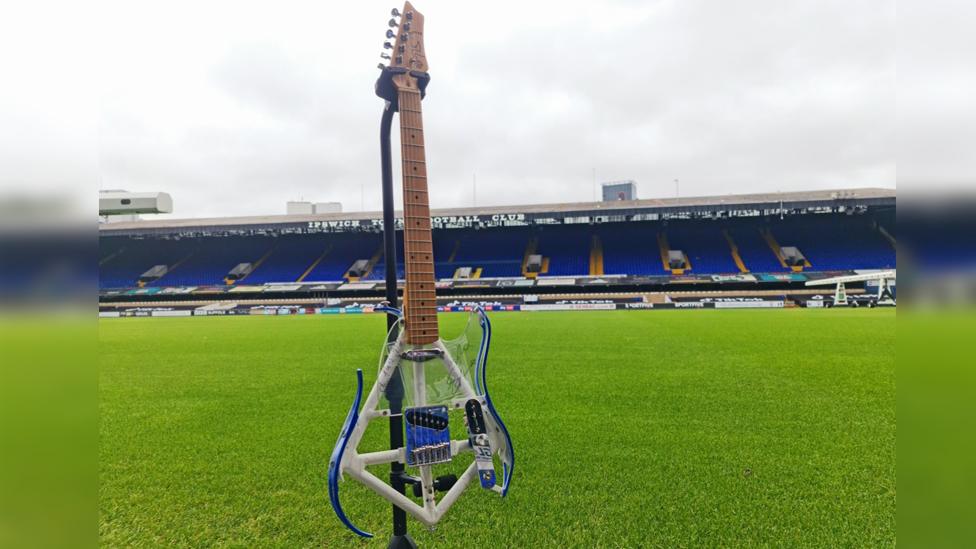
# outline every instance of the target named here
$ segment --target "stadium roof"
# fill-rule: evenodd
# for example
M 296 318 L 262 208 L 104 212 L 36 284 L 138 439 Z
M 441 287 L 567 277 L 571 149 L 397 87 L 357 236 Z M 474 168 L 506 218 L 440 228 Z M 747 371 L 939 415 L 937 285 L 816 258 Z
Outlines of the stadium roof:
M 665 214 L 669 213 L 818 208 L 828 206 L 894 206 L 896 197 L 895 189 L 875 188 L 851 189 L 678 198 L 644 199 L 627 201 L 568 203 L 431 209 L 431 217 L 454 218 L 470 218 L 474 216 L 519 215 L 537 217 L 551 214 L 556 217 L 589 216 L 627 216 L 639 214 Z M 176 219 L 158 219 L 101 223 L 99 229 L 104 234 L 157 234 L 205 229 L 253 229 L 348 221 L 373 221 L 382 219 L 381 211 L 339 213 Z

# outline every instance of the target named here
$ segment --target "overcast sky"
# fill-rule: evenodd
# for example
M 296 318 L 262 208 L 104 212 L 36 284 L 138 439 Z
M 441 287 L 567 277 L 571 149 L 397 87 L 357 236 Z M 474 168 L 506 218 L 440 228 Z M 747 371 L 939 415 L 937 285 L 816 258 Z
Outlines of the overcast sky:
M 435 208 L 473 204 L 472 177 L 477 176 L 477 205 L 580 201 L 594 198 L 594 169 L 598 181 L 635 179 L 641 198 L 674 196 L 676 178 L 683 196 L 895 185 L 895 7 L 892 1 L 815 0 L 550 2 L 417 0 L 416 7 L 426 15 L 426 46 L 432 79 L 424 105 L 431 198 Z M 95 44 L 83 53 L 100 59 L 97 76 L 76 89 L 81 99 L 94 99 L 99 106 L 91 123 L 97 129 L 96 170 L 100 188 L 168 192 L 174 197 L 175 217 L 284 213 L 286 200 L 341 201 L 345 210 L 379 209 L 378 124 L 383 102 L 372 92 L 391 2 L 266 2 L 259 6 L 229 1 L 154 4 L 152 10 L 137 2 L 98 4 Z M 68 10 L 53 24 L 74 33 L 75 14 Z M 60 46 L 57 56 L 71 58 L 73 48 Z

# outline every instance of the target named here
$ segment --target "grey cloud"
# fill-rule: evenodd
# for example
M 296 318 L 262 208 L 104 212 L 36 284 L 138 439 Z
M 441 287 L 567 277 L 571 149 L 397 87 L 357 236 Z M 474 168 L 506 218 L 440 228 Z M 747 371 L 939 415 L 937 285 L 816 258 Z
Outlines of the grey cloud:
M 894 186 L 894 2 L 748 2 L 612 3 L 598 15 L 570 5 L 555 24 L 535 12 L 495 23 L 497 35 L 462 35 L 457 28 L 478 15 L 459 5 L 426 1 L 428 51 L 433 79 L 425 105 L 430 181 L 434 206 L 470 205 L 472 174 L 477 173 L 479 204 L 590 200 L 593 191 L 592 168 L 600 179 L 637 178 L 642 197 L 671 195 L 673 178 L 681 178 L 683 194 L 712 194 L 851 186 Z M 371 92 L 375 51 L 357 45 L 341 51 L 323 44 L 323 55 L 308 55 L 306 45 L 316 37 L 282 35 L 271 41 L 239 40 L 214 60 L 202 85 L 242 112 L 240 121 L 216 123 L 205 118 L 191 127 L 169 128 L 176 137 L 164 142 L 151 136 L 165 121 L 123 124 L 110 101 L 103 117 L 103 165 L 110 180 L 172 192 L 180 216 L 281 212 L 285 199 L 342 200 L 347 210 L 360 208 L 360 185 L 366 185 L 366 208 L 378 208 L 377 127 L 381 104 Z M 343 29 L 350 36 L 378 32 L 384 17 L 379 13 L 375 28 Z M 174 81 L 198 75 L 171 74 Z

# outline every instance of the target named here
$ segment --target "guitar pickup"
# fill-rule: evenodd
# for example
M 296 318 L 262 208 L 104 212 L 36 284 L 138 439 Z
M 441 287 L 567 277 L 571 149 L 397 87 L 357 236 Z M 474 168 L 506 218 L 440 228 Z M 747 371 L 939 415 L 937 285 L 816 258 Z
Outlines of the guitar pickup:
M 465 422 L 467 426 L 469 441 L 474 451 L 481 486 L 486 489 L 492 489 L 496 483 L 496 476 L 492 457 L 492 453 L 482 406 L 479 400 L 470 398 L 465 405 Z

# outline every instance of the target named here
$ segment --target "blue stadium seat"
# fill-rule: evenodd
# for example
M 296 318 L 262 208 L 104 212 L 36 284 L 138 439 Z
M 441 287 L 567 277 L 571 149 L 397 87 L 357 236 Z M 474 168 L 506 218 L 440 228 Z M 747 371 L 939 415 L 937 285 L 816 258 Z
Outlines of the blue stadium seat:
M 780 246 L 796 246 L 809 260 L 814 271 L 823 271 L 896 267 L 895 249 L 876 228 L 874 217 L 837 214 L 811 215 L 780 218 L 745 218 L 725 220 L 672 220 L 667 223 L 640 222 L 495 228 L 478 230 L 444 229 L 434 231 L 434 254 L 436 277 L 449 279 L 459 267 L 482 268 L 483 277 L 519 277 L 525 250 L 534 237 L 538 239 L 537 252 L 550 259 L 547 275 L 558 276 L 588 275 L 592 235 L 600 236 L 605 274 L 665 275 L 657 240 L 658 232 L 666 233 L 671 249 L 682 249 L 690 259 L 693 274 L 722 274 L 739 272 L 723 234 L 723 228 L 731 235 L 747 268 L 753 272 L 786 272 L 760 231 L 770 230 Z M 308 271 L 305 282 L 340 280 L 355 259 L 371 259 L 383 243 L 381 233 L 328 233 L 311 235 L 210 237 L 176 239 L 105 237 L 100 239 L 99 287 L 104 288 L 131 288 L 143 272 L 160 263 L 170 267 L 170 272 L 151 286 L 222 285 L 224 276 L 239 262 L 261 263 L 242 283 L 293 282 Z M 366 279 L 382 280 L 385 276 L 382 254 Z M 403 243 L 398 242 L 398 277 L 403 278 Z M 884 219 L 886 229 L 893 234 L 895 218 Z M 316 264 L 326 248 L 329 252 Z

